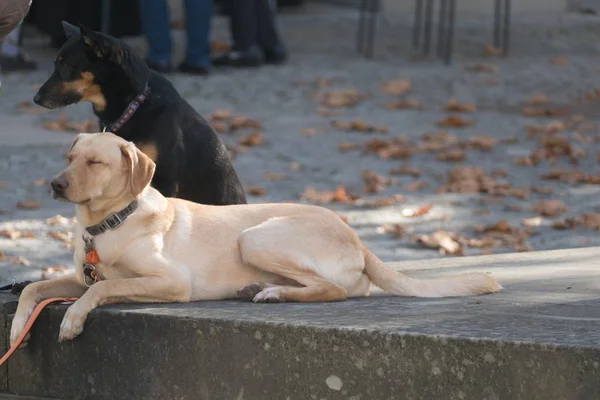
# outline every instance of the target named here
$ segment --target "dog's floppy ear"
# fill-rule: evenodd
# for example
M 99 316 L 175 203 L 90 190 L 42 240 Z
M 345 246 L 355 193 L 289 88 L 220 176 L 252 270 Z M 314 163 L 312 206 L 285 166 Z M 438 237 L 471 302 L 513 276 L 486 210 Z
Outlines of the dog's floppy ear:
M 121 150 L 127 164 L 127 168 L 130 175 L 130 188 L 133 196 L 139 195 L 147 185 L 149 185 L 154 174 L 155 168 L 155 163 L 132 143 L 131 143 L 121 145 Z
M 112 61 L 120 64 L 123 59 L 121 50 L 113 42 L 110 38 L 97 32 L 82 25 L 78 25 L 81 32 L 81 39 L 86 50 L 86 54 L 90 57 Z
M 77 27 L 65 21 L 61 21 L 62 26 L 67 39 L 69 39 L 75 36 L 80 34 L 80 29 Z

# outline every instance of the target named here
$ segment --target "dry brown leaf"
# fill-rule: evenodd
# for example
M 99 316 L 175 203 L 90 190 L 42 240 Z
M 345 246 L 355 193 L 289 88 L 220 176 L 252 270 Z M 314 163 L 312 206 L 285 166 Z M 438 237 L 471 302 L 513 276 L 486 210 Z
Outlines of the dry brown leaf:
M 542 200 L 532 205 L 532 211 L 542 216 L 549 217 L 555 217 L 563 214 L 568 211 L 567 205 L 563 202 L 559 200 Z
M 581 218 L 581 224 L 586 228 L 590 229 L 594 229 L 600 231 L 600 213 L 585 213 Z
M 550 99 L 546 96 L 542 94 L 537 94 L 528 98 L 525 102 L 527 104 L 532 106 L 536 106 L 547 105 L 551 103 Z
M 483 63 L 479 62 L 481 63 L 477 63 L 465 66 L 465 70 L 469 72 L 495 73 L 497 71 L 497 67 L 495 65 L 487 63 Z
M 474 121 L 467 120 L 459 116 L 451 115 L 437 122 L 437 125 L 444 128 L 460 128 L 467 127 L 473 125 Z
M 241 146 L 253 147 L 262 145 L 264 142 L 264 138 L 261 134 L 260 132 L 253 132 L 246 136 L 240 138 L 238 142 Z
M 395 223 L 397 224 L 391 224 L 382 226 L 384 233 L 390 234 L 391 235 L 397 238 L 402 238 L 407 234 L 408 230 L 405 226 L 399 223 Z
M 4 253 L 0 250 L 0 261 L 4 260 L 6 257 Z
M 398 96 L 404 95 L 406 93 L 411 89 L 411 84 L 409 80 L 405 79 L 394 79 L 381 84 L 381 92 L 386 94 Z
M 450 255 L 463 255 L 463 250 L 462 246 L 456 239 L 456 235 L 446 231 L 437 231 L 428 235 L 421 235 L 413 239 L 417 243 L 421 244 L 425 247 L 439 250 L 441 254 Z
M 11 257 L 9 258 L 10 262 L 14 265 L 18 265 L 29 266 L 31 265 L 31 262 L 29 260 L 22 256 L 17 256 L 19 257 Z
M 246 189 L 247 193 L 251 195 L 252 196 L 260 197 L 266 195 L 267 191 L 265 188 L 256 186 L 251 186 Z
M 322 104 L 320 105 L 333 108 L 341 108 L 354 106 L 365 98 L 365 96 L 361 94 L 355 89 L 343 89 L 345 90 L 340 90 L 320 93 L 317 97 L 318 101 Z
M 361 173 L 361 177 L 364 185 L 363 190 L 366 193 L 373 194 L 378 193 L 390 186 L 392 182 L 391 178 L 386 177 L 369 170 L 363 170 Z
M 549 173 L 540 175 L 543 179 L 552 180 L 556 180 L 570 184 L 579 183 L 596 184 L 600 184 L 600 175 L 589 175 L 580 170 L 576 169 L 569 170 L 563 169 L 552 169 Z
M 317 111 L 318 114 L 325 117 L 332 117 L 340 115 L 340 111 L 336 110 L 326 109 L 328 108 L 319 108 Z
M 411 182 L 405 185 L 404 184 L 403 190 L 410 192 L 414 192 L 422 190 L 428 186 L 428 182 L 423 180 L 421 180 L 417 181 Z
M 263 175 L 263 179 L 269 181 L 281 181 L 285 179 L 286 179 L 286 175 L 281 173 L 277 173 L 267 172 Z
M 480 135 L 471 137 L 465 144 L 465 147 L 474 149 L 482 151 L 491 151 L 498 144 L 498 140 L 492 137 Z
M 405 201 L 405 197 L 397 194 L 385 197 L 370 198 L 355 201 L 357 205 L 361 205 L 367 207 L 372 207 L 377 208 L 388 207 L 397 204 L 397 203 Z
M 562 121 L 552 121 L 548 123 L 543 125 L 533 125 L 529 124 L 525 126 L 527 133 L 530 138 L 538 134 L 547 134 L 556 133 L 565 130 L 568 126 Z
M 29 201 L 21 201 L 16 204 L 18 205 L 16 205 L 18 209 L 27 210 L 35 210 L 40 209 L 41 205 L 39 201 L 31 200 Z
M 230 128 L 229 126 L 230 131 L 233 131 L 245 128 L 256 129 L 262 129 L 262 124 L 260 121 L 251 119 L 246 116 L 234 116 L 230 121 Z
M 555 220 L 552 224 L 552 228 L 558 230 L 570 230 L 575 228 L 577 224 L 577 220 L 574 218 L 565 218 L 567 219 L 556 221 Z
M 341 185 L 339 185 L 334 192 L 326 191 L 319 191 L 311 187 L 307 187 L 301 195 L 301 199 L 311 202 L 324 204 L 333 202 L 344 203 L 351 203 L 357 198 L 354 196 L 352 196 L 347 193 L 345 188 Z
M 440 153 L 436 156 L 437 161 L 448 162 L 461 162 L 465 160 L 466 158 L 465 152 L 459 149 L 455 149 L 451 150 L 447 150 Z
M 233 118 L 233 114 L 232 110 L 226 109 L 217 109 L 208 114 L 207 119 L 208 120 L 212 122 L 213 121 L 228 121 L 232 119 Z
M 367 133 L 387 133 L 388 131 L 387 127 L 371 125 L 361 120 L 358 119 L 344 122 L 342 121 L 332 121 L 331 124 L 334 128 L 341 130 L 352 131 Z
M 86 133 L 94 132 L 98 131 L 98 122 L 93 120 L 73 121 L 67 120 L 66 116 L 61 111 L 55 120 L 48 120 L 43 122 L 43 126 L 47 129 L 54 131 L 71 131 L 79 133 Z
M 419 217 L 423 216 L 430 212 L 433 206 L 432 204 L 426 204 L 424 205 L 419 207 L 415 209 L 409 209 L 411 208 L 404 209 L 402 210 L 402 214 L 403 216 L 408 218 Z
M 4 181 L 0 181 L 0 188 L 6 188 L 8 185 L 8 183 Z
M 307 136 L 313 136 L 323 132 L 319 130 L 314 128 L 304 128 L 306 129 L 301 129 L 299 132 L 300 135 Z
M 211 120 L 210 124 L 217 133 L 225 133 L 229 132 L 229 130 L 227 125 L 225 122 L 217 121 L 212 122 Z
M 392 169 L 388 172 L 392 175 L 405 175 L 415 177 L 420 177 L 422 174 L 422 170 L 420 170 L 420 169 L 403 164 L 400 167 Z
M 541 225 L 543 221 L 543 219 L 542 218 L 538 216 L 539 217 L 525 218 L 520 221 L 521 225 L 529 227 L 536 227 Z
M 49 182 L 47 179 L 42 179 L 44 178 L 35 180 L 32 182 L 33 186 L 38 187 L 47 186 Z
M 568 64 L 569 62 L 568 58 L 567 58 L 564 56 L 559 55 L 557 56 L 552 57 L 551 62 L 554 64 L 561 65 Z
M 553 188 L 549 186 L 537 185 L 535 185 L 531 187 L 531 189 L 534 193 L 543 194 L 549 194 L 553 193 Z
M 32 115 L 37 114 L 47 113 L 49 110 L 42 107 L 40 107 L 36 105 L 30 101 L 26 100 L 24 100 L 19 102 L 17 108 L 19 112 L 19 113 Z
M 72 249 L 73 247 L 73 233 L 70 231 L 50 231 L 49 233 L 48 231 L 48 236 L 56 240 L 63 242 L 66 248 Z
M 446 105 L 443 109 L 446 111 L 452 112 L 456 112 L 471 113 L 475 111 L 476 111 L 477 107 L 473 104 L 466 103 L 462 103 L 455 99 L 450 99 Z
M 555 108 L 541 107 L 525 107 L 521 110 L 523 115 L 529 117 L 548 117 L 567 116 L 570 110 L 566 108 L 561 108 L 553 107 Z
M 503 168 L 494 168 L 491 173 L 491 176 L 496 178 L 507 177 L 508 177 L 508 172 Z
M 500 48 L 494 46 L 494 45 L 490 44 L 486 44 L 484 47 L 483 54 L 484 57 L 499 57 L 503 55 L 504 51 Z
M 361 146 L 357 143 L 344 142 L 340 142 L 338 145 L 338 149 L 340 152 L 344 152 L 357 149 Z
M 0 237 L 3 237 L 8 238 L 13 240 L 25 238 L 35 238 L 35 234 L 32 232 L 26 231 L 22 231 L 11 229 L 2 229 L 4 230 L 0 230 Z
M 417 100 L 401 100 L 399 101 L 394 101 L 388 102 L 383 105 L 383 108 L 389 110 L 403 110 L 407 109 L 422 110 L 426 108 Z
M 74 222 L 72 221 L 71 221 L 67 218 L 60 215 L 56 215 L 47 219 L 46 220 L 46 224 L 51 226 L 60 225 L 68 225 Z

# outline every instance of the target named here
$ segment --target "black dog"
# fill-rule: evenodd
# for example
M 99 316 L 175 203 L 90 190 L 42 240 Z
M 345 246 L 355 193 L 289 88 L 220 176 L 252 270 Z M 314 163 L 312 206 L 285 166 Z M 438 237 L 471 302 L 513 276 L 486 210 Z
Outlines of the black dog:
M 56 59 L 54 72 L 38 91 L 34 98 L 36 104 L 53 109 L 84 101 L 92 102 L 94 113 L 99 117 L 102 128 L 135 143 L 143 152 L 155 161 L 157 166 L 152 185 L 165 196 L 181 198 L 203 204 L 221 205 L 246 203 L 245 194 L 223 143 L 211 127 L 179 94 L 168 80 L 156 72 L 149 69 L 144 60 L 135 54 L 132 49 L 119 39 L 93 31 L 82 26 L 78 27 L 62 22 L 68 41 L 62 46 Z

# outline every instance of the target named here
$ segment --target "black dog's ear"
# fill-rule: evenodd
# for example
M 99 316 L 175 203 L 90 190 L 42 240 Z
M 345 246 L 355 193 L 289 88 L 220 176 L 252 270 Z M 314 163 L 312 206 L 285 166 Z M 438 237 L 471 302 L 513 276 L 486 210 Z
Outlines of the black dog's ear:
M 77 27 L 65 21 L 61 21 L 64 32 L 68 40 L 69 39 L 80 34 L 80 29 Z
M 122 53 L 119 47 L 108 37 L 86 27 L 82 25 L 78 25 L 81 32 L 81 38 L 88 55 L 96 58 L 103 59 L 115 62 L 119 64 L 122 62 Z

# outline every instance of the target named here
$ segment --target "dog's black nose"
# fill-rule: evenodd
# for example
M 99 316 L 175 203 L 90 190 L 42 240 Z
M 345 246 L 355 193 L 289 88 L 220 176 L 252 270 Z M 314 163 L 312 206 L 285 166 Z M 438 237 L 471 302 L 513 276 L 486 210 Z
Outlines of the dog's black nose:
M 41 96 L 39 93 L 34 96 L 33 100 L 35 104 L 40 105 L 41 100 Z
M 62 193 L 66 190 L 69 185 L 69 182 L 63 177 L 57 177 L 51 181 L 51 185 L 52 189 L 55 193 Z

